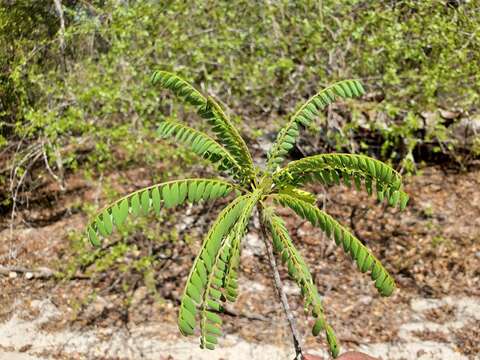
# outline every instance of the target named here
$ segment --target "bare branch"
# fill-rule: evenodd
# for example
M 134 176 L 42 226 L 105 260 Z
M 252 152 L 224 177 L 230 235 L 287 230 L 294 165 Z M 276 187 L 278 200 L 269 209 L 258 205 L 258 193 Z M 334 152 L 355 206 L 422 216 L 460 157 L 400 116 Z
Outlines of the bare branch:
M 263 217 L 261 205 L 258 206 L 260 225 L 262 235 L 266 249 L 267 255 L 272 272 L 274 280 L 274 284 L 281 303 L 291 330 L 295 351 L 296 353 L 295 360 L 299 360 L 303 359 L 303 352 L 300 337 L 296 325 L 294 316 L 290 308 L 280 277 L 273 251 L 272 246 L 268 240 L 269 239 L 267 233 L 263 219 Z
M 55 9 L 59 18 L 60 22 L 60 38 L 59 36 L 60 43 L 60 47 L 63 53 L 65 46 L 64 38 L 65 32 L 65 23 L 63 14 L 63 10 L 61 2 L 61 0 L 53 0 L 55 7 Z

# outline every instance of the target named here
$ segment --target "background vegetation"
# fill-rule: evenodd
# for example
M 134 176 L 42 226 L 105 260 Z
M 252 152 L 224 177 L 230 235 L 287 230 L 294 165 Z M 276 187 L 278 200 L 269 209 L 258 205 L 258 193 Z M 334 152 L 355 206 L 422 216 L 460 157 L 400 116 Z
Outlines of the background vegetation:
M 205 1 L 192 6 L 180 1 L 63 1 L 64 31 L 53 1 L 6 1 L 0 9 L 1 78 L 0 141 L 3 156 L 15 153 L 13 166 L 19 166 L 15 177 L 21 177 L 29 162 L 23 161 L 26 154 L 33 158 L 37 146 L 45 151 L 52 170 L 61 178 L 63 171 L 78 168 L 80 147 L 95 144 L 86 158 L 101 171 L 112 158 L 112 149 L 120 143 L 130 156 L 149 144 L 152 127 L 166 114 L 184 117 L 168 100 L 149 85 L 148 79 L 154 69 L 161 68 L 177 71 L 209 92 L 218 96 L 237 114 L 245 132 L 253 141 L 266 130 L 274 128 L 293 110 L 294 104 L 332 81 L 350 77 L 362 78 L 370 94 L 362 101 L 345 105 L 355 112 L 351 119 L 339 108 L 324 129 L 325 146 L 344 148 L 351 151 L 374 152 L 385 159 L 420 161 L 429 157 L 416 151 L 439 152 L 459 161 L 479 153 L 479 142 L 470 135 L 464 142 L 453 134 L 460 118 L 471 119 L 477 115 L 480 96 L 480 15 L 475 1 L 307 1 L 270 3 Z

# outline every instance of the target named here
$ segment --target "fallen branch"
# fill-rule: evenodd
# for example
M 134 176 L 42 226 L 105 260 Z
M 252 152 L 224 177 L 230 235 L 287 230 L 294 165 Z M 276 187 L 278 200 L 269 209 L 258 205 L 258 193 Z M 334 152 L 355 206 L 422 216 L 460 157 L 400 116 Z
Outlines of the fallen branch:
M 14 278 L 18 276 L 18 274 L 24 274 L 24 278 L 28 280 L 34 279 L 38 279 L 47 280 L 56 277 L 58 273 L 51 269 L 46 267 L 41 267 L 34 269 L 30 269 L 22 267 L 9 267 L 0 265 L 0 275 L 7 276 Z M 68 280 L 89 280 L 93 278 L 90 276 L 80 274 L 69 277 Z
M 36 269 L 29 269 L 22 267 L 8 267 L 0 265 L 0 275 L 12 277 L 16 277 L 19 273 L 24 275 L 26 279 L 47 279 L 51 278 L 55 276 L 55 272 L 48 268 L 44 267 L 40 267 Z
M 237 317 L 247 318 L 245 319 L 256 321 L 268 321 L 270 320 L 266 317 L 262 315 L 254 314 L 250 314 L 246 313 L 238 312 L 224 305 L 223 307 L 223 311 L 220 312 L 228 316 Z

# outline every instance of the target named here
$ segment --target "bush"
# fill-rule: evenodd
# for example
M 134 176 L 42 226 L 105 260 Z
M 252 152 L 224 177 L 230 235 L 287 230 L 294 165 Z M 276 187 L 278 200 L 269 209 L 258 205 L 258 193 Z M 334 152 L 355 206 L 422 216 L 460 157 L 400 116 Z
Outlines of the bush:
M 0 10 L 1 42 L 6 56 L 2 56 L 1 147 L 18 140 L 42 141 L 55 168 L 59 149 L 87 137 L 97 142 L 95 164 L 103 164 L 112 145 L 129 137 L 141 138 L 138 132 L 161 119 L 158 95 L 143 87 L 153 64 L 162 64 L 201 84 L 219 84 L 208 91 L 221 96 L 248 124 L 273 125 L 278 117 L 291 110 L 295 102 L 313 93 L 317 87 L 345 77 L 360 77 L 366 84 L 371 96 L 367 103 L 350 105 L 357 111 L 351 122 L 342 122 L 338 128 L 329 127 L 334 134 L 332 147 L 346 147 L 345 138 L 361 149 L 399 160 L 412 154 L 412 149 L 424 142 L 447 144 L 440 151 L 454 151 L 456 143 L 450 139 L 449 120 L 438 116 L 426 127 L 421 114 L 442 108 L 458 110 L 466 116 L 478 111 L 480 89 L 479 68 L 480 60 L 478 26 L 480 16 L 472 0 L 455 6 L 436 1 L 369 2 L 357 1 L 324 1 L 322 6 L 308 2 L 285 2 L 277 6 L 252 3 L 208 3 L 191 6 L 175 1 L 162 5 L 155 2 L 94 2 L 90 5 L 73 2 L 64 2 L 67 27 L 65 35 L 66 48 L 63 53 L 59 46 L 59 20 L 51 1 L 6 2 Z M 66 166 L 75 166 L 75 156 L 65 154 L 60 161 Z M 359 140 L 366 127 L 373 134 L 374 142 Z M 113 130 L 115 134 L 107 144 L 105 135 Z M 381 152 L 376 149 L 385 141 Z
M 260 225 L 277 291 L 290 325 L 297 358 L 303 358 L 298 332 L 283 289 L 271 246 L 267 238 L 267 230 L 271 236 L 273 247 L 288 269 L 288 273 L 301 289 L 305 312 L 316 318 L 311 332 L 315 336 L 324 331 L 332 357 L 338 357 L 340 350 L 335 334 L 325 318 L 321 299 L 307 265 L 293 243 L 283 220 L 276 212 L 276 206 L 287 207 L 335 240 L 356 263 L 361 272 L 369 272 L 381 296 L 391 296 L 396 284 L 381 263 L 359 239 L 327 213 L 316 206 L 316 195 L 301 189 L 306 183 L 339 184 L 341 179 L 348 187 L 354 182 L 357 190 L 361 190 L 363 184 L 370 195 L 374 184 L 379 201 L 387 200 L 389 205 L 404 209 L 409 197 L 402 189 L 402 178 L 394 169 L 379 161 L 362 155 L 342 154 L 335 153 L 312 156 L 283 165 L 286 156 L 293 147 L 303 127 L 309 125 L 321 111 L 337 100 L 365 95 L 363 87 L 358 80 L 346 80 L 335 83 L 319 92 L 302 104 L 278 134 L 268 153 L 268 160 L 264 167 L 257 167 L 245 142 L 222 108 L 214 98 L 205 96 L 186 81 L 174 74 L 163 71 L 155 71 L 151 82 L 171 91 L 184 102 L 196 108 L 198 115 L 210 125 L 213 136 L 174 120 L 162 122 L 158 131 L 161 136 L 182 144 L 217 167 L 217 175 L 228 178 L 192 178 L 175 180 L 149 186 L 129 194 L 107 206 L 93 218 L 87 227 L 87 234 L 92 245 L 99 247 L 117 228 L 122 230 L 129 216 L 144 216 L 154 211 L 159 215 L 166 209 L 176 208 L 186 203 L 208 202 L 235 193 L 235 199 L 222 209 L 203 241 L 202 246 L 193 263 L 182 294 L 178 317 L 179 331 L 186 336 L 195 334 L 195 329 L 200 328 L 200 347 L 214 350 L 221 332 L 222 318 L 218 315 L 225 312 L 224 306 L 227 301 L 235 302 L 239 293 L 238 275 L 242 240 L 246 235 L 255 207 L 258 211 Z M 145 268 L 151 268 L 152 262 L 149 258 Z M 121 257 L 129 250 L 125 247 Z

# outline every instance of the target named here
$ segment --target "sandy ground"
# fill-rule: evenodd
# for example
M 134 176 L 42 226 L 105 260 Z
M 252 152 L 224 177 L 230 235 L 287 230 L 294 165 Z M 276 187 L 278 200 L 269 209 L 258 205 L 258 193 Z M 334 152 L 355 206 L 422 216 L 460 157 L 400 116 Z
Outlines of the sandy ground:
M 36 300 L 31 302 L 30 308 L 38 312 L 38 316 L 34 318 L 15 309 L 12 318 L 0 325 L 0 349 L 9 349 L 0 351 L 0 359 L 11 360 L 56 358 L 60 350 L 63 357 L 71 358 L 146 359 L 169 359 L 188 360 L 192 359 L 212 360 L 229 359 L 233 360 L 248 359 L 268 360 L 293 358 L 292 349 L 268 344 L 251 343 L 233 335 L 227 335 L 221 339 L 221 347 L 214 351 L 201 350 L 195 341 L 181 340 L 165 341 L 165 334 L 177 331 L 172 324 L 159 324 L 148 326 L 136 326 L 126 331 L 120 331 L 116 328 L 93 329 L 86 331 L 65 330 L 52 332 L 42 330 L 42 325 L 61 318 L 62 314 L 55 305 L 48 300 Z M 374 343 L 357 347 L 357 349 L 384 359 L 442 359 L 461 360 L 469 358 L 459 353 L 447 342 L 423 339 L 418 333 L 432 332 L 449 340 L 453 331 L 464 327 L 473 319 L 480 324 L 480 303 L 477 299 L 465 297 L 446 297 L 438 300 L 415 298 L 410 305 L 411 320 L 400 327 L 398 340 L 394 342 Z M 449 306 L 453 308 L 454 315 L 452 319 L 442 324 L 426 320 L 425 312 L 438 309 L 444 306 Z M 311 354 L 327 356 L 324 351 L 312 349 Z

